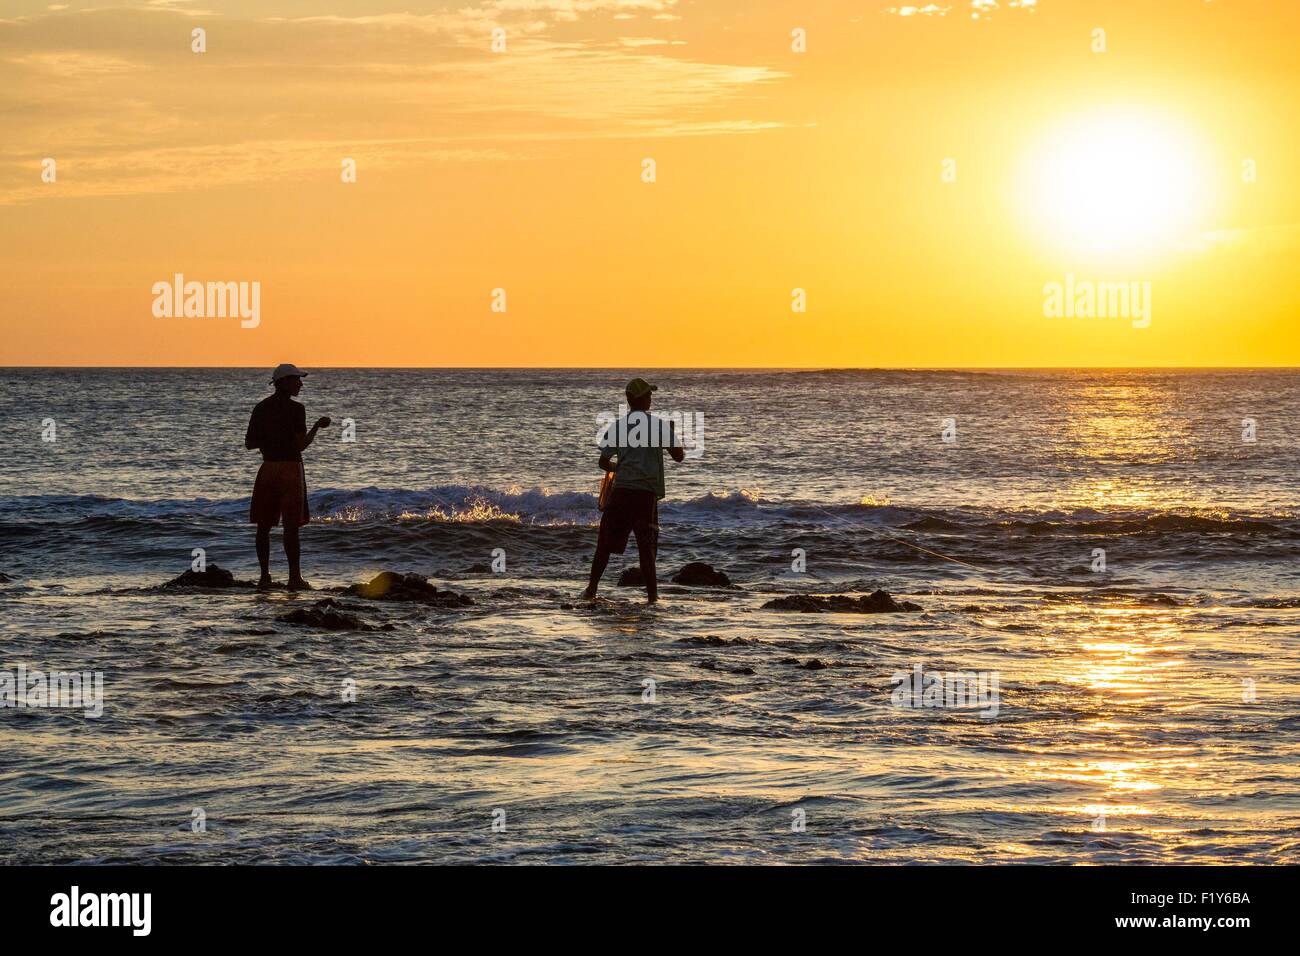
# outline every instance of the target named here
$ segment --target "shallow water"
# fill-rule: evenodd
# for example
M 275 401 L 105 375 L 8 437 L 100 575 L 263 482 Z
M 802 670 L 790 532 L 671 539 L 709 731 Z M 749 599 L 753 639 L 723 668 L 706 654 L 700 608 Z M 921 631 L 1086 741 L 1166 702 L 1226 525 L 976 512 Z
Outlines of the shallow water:
M 0 573 L 2 666 L 104 672 L 104 713 L 0 709 L 0 859 L 27 862 L 638 862 L 1288 862 L 1296 860 L 1300 805 L 1296 790 L 1300 519 L 1294 510 L 1300 450 L 1289 436 L 1300 376 L 1292 372 L 659 372 L 656 409 L 705 415 L 703 456 L 669 468 L 660 568 L 665 577 L 691 559 L 722 567 L 741 588 L 715 592 L 663 585 L 661 606 L 645 609 L 634 590 L 615 587 L 617 556 L 596 606 L 576 603 L 595 538 L 596 414 L 614 410 L 627 372 L 322 370 L 308 379 L 302 401 L 337 424 L 307 452 L 314 521 L 304 532 L 307 572 L 319 587 L 351 584 L 385 568 L 418 572 L 477 601 L 464 611 L 341 598 L 364 621 L 394 630 L 332 633 L 275 620 L 321 597 L 240 591 L 160 592 L 153 587 L 188 568 L 193 547 L 243 579 L 256 575 L 246 508 L 257 456 L 242 449 L 243 429 L 264 375 L 250 370 L 7 370 L 0 373 Z M 893 674 L 924 668 L 998 675 L 997 716 L 972 707 L 893 707 Z M 760 607 L 780 592 L 859 593 L 880 587 L 923 606 L 922 614 L 791 614 Z M 504 573 L 470 573 L 501 548 Z M 357 442 L 338 442 L 340 419 L 354 419 Z M 956 418 L 957 442 L 940 440 L 944 418 Z M 43 418 L 56 420 L 56 442 L 40 441 Z M 1242 441 L 1242 418 L 1256 420 L 1257 441 Z

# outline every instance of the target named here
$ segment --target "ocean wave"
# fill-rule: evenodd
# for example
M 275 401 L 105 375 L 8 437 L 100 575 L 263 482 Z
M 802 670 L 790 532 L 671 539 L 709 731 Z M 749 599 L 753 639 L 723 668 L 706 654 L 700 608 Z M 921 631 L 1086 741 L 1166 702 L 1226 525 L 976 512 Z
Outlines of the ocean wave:
M 788 523 L 831 529 L 845 525 L 871 526 L 885 531 L 920 532 L 942 537 L 962 537 L 983 532 L 1032 536 L 1214 534 L 1300 538 L 1300 521 L 1294 513 L 1201 512 L 1143 509 L 1010 510 L 969 506 L 940 509 L 915 508 L 867 498 L 856 502 L 769 498 L 749 489 L 735 489 L 682 500 L 665 499 L 659 506 L 662 520 L 721 526 Z M 365 487 L 356 489 L 320 488 L 309 491 L 314 521 L 329 524 L 393 522 L 515 523 L 526 525 L 590 525 L 599 520 L 594 491 L 552 490 L 544 487 L 496 489 L 488 486 L 454 484 L 422 489 Z M 0 497 L 0 525 L 30 531 L 48 523 L 80 522 L 98 529 L 154 519 L 213 519 L 245 522 L 248 498 L 134 499 L 86 495 L 30 495 Z

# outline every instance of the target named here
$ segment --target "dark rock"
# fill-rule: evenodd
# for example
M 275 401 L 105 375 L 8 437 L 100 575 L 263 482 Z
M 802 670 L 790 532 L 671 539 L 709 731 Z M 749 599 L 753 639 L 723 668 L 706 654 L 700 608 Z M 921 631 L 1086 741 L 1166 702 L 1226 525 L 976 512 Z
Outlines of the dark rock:
M 214 564 L 208 564 L 203 572 L 199 572 L 189 569 L 179 576 L 163 584 L 162 588 L 223 588 L 246 587 L 252 586 L 251 582 L 238 581 L 234 578 L 233 573 Z
M 755 643 L 753 640 L 740 637 L 728 639 L 713 635 L 707 636 L 691 636 L 679 639 L 678 643 L 685 643 L 716 647 L 742 645 L 749 645 Z
M 768 609 L 806 613 L 842 612 L 847 613 L 884 613 L 919 612 L 923 608 L 911 602 L 896 602 L 886 591 L 879 590 L 856 598 L 846 595 L 819 596 L 815 595 L 792 595 L 771 600 L 761 606 Z
M 470 566 L 464 573 L 481 574 L 491 573 L 492 570 L 489 564 L 479 562 Z
M 745 676 L 753 676 L 756 672 L 750 667 L 743 667 L 731 669 L 720 666 L 716 661 L 704 661 L 699 663 L 695 666 L 709 671 L 729 673 L 734 675 Z
M 379 627 L 364 623 L 355 615 L 330 598 L 316 602 L 311 608 L 300 608 L 279 616 L 277 620 L 286 623 L 335 631 L 359 630 L 363 631 L 392 630 L 393 626 L 389 624 Z
M 716 570 L 706 563 L 700 562 L 690 562 L 671 578 L 672 582 L 681 585 L 699 587 L 717 587 L 728 588 L 732 587 L 731 581 L 725 573 Z
M 617 581 L 617 586 L 624 587 L 637 587 L 644 588 L 646 584 L 644 577 L 639 566 L 630 566 L 624 570 Z
M 402 574 L 390 571 L 383 571 L 366 583 L 354 584 L 343 590 L 346 593 L 373 600 L 400 601 L 409 601 L 449 608 L 471 606 L 475 602 L 467 596 L 450 591 L 440 590 L 418 574 Z
M 796 657 L 787 657 L 780 660 L 780 663 L 793 666 L 800 669 L 813 670 L 817 670 L 826 669 L 832 665 L 826 663 L 816 658 L 811 658 L 805 662 Z
M 910 602 L 897 602 L 885 590 L 877 590 L 868 596 L 859 600 L 863 605 L 866 613 L 884 613 L 913 612 L 921 610 L 920 606 Z

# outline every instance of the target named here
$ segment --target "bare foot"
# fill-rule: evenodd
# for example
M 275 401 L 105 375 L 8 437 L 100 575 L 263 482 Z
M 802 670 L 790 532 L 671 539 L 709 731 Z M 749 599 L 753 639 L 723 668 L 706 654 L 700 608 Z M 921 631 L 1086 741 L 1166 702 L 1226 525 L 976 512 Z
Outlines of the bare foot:
M 258 590 L 267 590 L 272 588 L 275 586 L 271 577 L 268 572 L 267 574 L 262 574 L 256 586 Z
M 312 586 L 301 577 L 297 577 L 290 580 L 287 586 L 290 591 L 298 591 L 313 590 Z
M 647 595 L 647 605 L 654 605 L 658 603 L 658 599 L 657 595 Z
M 595 588 L 589 587 L 582 593 L 582 598 L 589 601 L 595 599 L 597 592 Z

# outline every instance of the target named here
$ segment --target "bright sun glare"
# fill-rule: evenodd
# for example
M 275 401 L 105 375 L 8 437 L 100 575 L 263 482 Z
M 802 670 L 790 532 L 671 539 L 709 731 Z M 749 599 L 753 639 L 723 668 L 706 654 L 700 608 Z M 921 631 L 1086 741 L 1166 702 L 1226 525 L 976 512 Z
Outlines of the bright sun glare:
M 1187 237 L 1207 209 L 1209 183 L 1200 145 L 1174 125 L 1149 115 L 1109 113 L 1080 117 L 1052 131 L 1030 157 L 1023 181 L 1028 184 L 1029 217 L 1048 239 L 1073 251 L 1093 253 L 1159 253 Z

